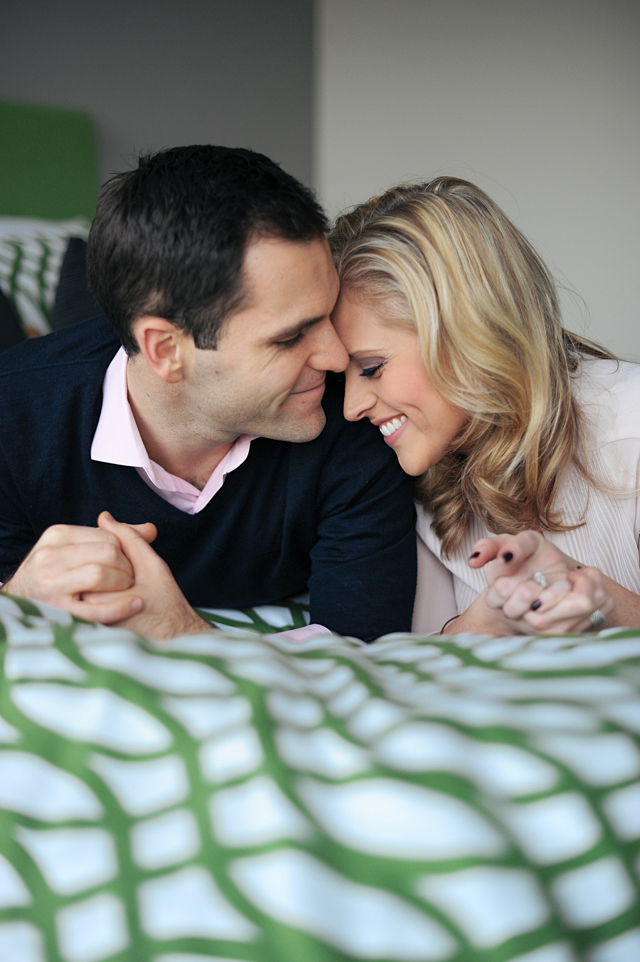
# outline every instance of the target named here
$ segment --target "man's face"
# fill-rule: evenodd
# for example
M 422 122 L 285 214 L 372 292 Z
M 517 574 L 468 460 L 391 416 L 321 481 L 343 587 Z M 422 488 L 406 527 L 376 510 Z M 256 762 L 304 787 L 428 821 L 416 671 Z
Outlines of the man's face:
M 204 439 L 212 443 L 227 443 L 242 434 L 252 434 L 286 441 L 303 442 L 317 437 L 324 426 L 325 416 L 321 406 L 326 370 L 341 371 L 347 367 L 348 357 L 329 319 L 338 295 L 338 280 L 326 241 L 292 242 L 274 238 L 260 238 L 249 244 L 244 261 L 244 278 L 248 296 L 247 305 L 223 324 L 216 351 L 194 349 L 188 378 L 191 412 Z

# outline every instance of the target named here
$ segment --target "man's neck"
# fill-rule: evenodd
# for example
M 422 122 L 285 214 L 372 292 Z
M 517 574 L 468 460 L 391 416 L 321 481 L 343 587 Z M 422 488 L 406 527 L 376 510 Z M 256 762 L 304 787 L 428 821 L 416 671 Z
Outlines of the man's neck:
M 182 410 L 179 385 L 169 385 L 154 376 L 141 364 L 132 363 L 130 358 L 127 365 L 127 389 L 129 404 L 143 443 L 150 459 L 171 474 L 185 480 L 202 490 L 217 466 L 233 446 L 235 439 L 228 441 L 204 438 L 195 431 L 187 412 Z

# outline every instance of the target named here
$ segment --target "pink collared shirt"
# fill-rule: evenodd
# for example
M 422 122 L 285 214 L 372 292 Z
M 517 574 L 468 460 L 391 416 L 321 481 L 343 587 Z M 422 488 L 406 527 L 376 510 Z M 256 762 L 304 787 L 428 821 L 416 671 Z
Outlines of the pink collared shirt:
M 91 459 L 97 461 L 135 467 L 141 478 L 160 496 L 179 509 L 192 515 L 202 511 L 223 485 L 227 475 L 242 464 L 247 458 L 251 442 L 257 436 L 241 435 L 214 470 L 202 491 L 183 479 L 171 474 L 150 459 L 145 448 L 128 401 L 126 372 L 127 354 L 121 347 L 107 369 L 103 384 L 103 402 L 100 416 L 91 447 Z M 293 641 L 304 641 L 319 634 L 332 633 L 322 625 L 313 624 L 297 629 L 278 633 L 278 637 Z
M 202 511 L 222 486 L 228 474 L 244 463 L 248 455 L 251 442 L 255 436 L 241 435 L 213 471 L 205 486 L 201 491 L 189 482 L 171 474 L 149 458 L 128 401 L 126 372 L 128 355 L 121 347 L 107 369 L 103 384 L 103 401 L 101 413 L 91 447 L 91 459 L 97 461 L 135 467 L 141 478 L 161 497 L 177 508 L 189 514 L 196 514 Z

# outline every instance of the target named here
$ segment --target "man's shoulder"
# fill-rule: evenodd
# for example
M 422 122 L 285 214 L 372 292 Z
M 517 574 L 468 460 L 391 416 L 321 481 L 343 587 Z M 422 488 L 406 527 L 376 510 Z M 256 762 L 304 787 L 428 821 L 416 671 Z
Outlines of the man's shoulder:
M 94 364 L 99 367 L 108 358 L 116 353 L 119 346 L 119 339 L 103 314 L 57 332 L 31 339 L 0 354 L 0 376 L 5 384 L 11 381 L 13 376 L 29 375 L 33 378 L 37 374 L 42 377 L 46 377 L 46 373 L 66 366 L 68 375 L 74 366 Z

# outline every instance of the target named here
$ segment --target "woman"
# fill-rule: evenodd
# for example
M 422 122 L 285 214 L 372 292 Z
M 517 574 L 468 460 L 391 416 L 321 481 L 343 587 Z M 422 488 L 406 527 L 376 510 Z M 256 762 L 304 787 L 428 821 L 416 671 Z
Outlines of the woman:
M 395 188 L 339 218 L 330 239 L 342 287 L 333 322 L 351 357 L 346 384 L 345 417 L 370 419 L 394 450 L 404 470 L 418 478 L 418 534 L 453 574 L 458 616 L 450 631 L 585 631 L 605 624 L 640 626 L 639 503 L 635 493 L 640 483 L 640 366 L 617 361 L 608 351 L 563 329 L 554 283 L 531 245 L 487 195 L 472 183 L 444 176 L 425 184 Z

